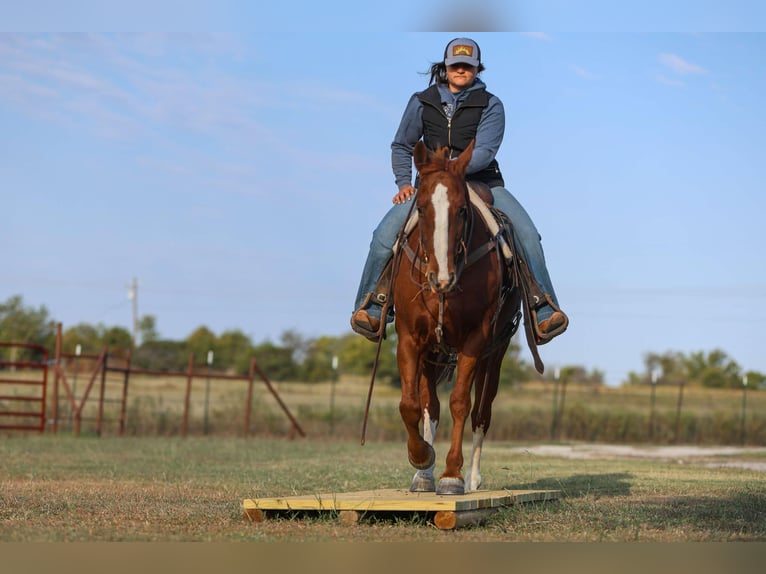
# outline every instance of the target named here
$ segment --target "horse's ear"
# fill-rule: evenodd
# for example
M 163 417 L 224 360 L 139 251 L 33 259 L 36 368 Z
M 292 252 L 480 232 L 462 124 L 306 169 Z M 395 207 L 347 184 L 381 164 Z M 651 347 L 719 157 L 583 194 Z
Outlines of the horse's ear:
M 461 175 L 464 175 L 471 158 L 475 143 L 475 139 L 472 139 L 468 146 L 464 150 L 452 164 L 455 172 Z
M 417 142 L 414 148 L 413 154 L 414 162 L 415 166 L 418 171 L 422 171 L 422 167 L 428 163 L 428 159 L 429 153 L 428 149 L 422 140 Z

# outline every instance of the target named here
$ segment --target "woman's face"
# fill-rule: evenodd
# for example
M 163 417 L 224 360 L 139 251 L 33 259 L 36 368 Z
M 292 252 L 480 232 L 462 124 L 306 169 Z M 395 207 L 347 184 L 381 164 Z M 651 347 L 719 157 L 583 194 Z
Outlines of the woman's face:
M 448 84 L 451 91 L 456 92 L 461 91 L 469 87 L 474 83 L 477 73 L 477 68 L 464 63 L 459 63 L 447 66 L 446 67 L 446 72 Z

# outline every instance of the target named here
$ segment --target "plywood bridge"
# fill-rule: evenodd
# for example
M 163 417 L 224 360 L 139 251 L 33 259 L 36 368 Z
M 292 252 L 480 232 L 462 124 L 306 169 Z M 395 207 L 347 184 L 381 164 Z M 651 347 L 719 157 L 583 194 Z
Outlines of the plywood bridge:
M 243 507 L 247 516 L 254 522 L 262 522 L 269 514 L 287 511 L 326 511 L 337 512 L 344 523 L 356 523 L 366 513 L 405 512 L 420 512 L 433 513 L 434 524 L 441 529 L 454 529 L 462 526 L 478 524 L 495 511 L 513 505 L 535 502 L 557 500 L 560 494 L 558 490 L 510 490 L 476 491 L 461 495 L 438 495 L 434 493 L 415 493 L 399 489 L 383 489 L 357 492 L 315 494 L 283 497 L 248 499 L 244 500 Z

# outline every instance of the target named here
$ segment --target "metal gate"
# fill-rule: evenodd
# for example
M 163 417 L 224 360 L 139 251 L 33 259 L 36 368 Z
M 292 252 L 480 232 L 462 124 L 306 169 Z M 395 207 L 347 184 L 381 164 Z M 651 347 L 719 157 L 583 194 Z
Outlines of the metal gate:
M 0 342 L 0 350 L 7 349 L 0 357 L 0 430 L 26 430 L 44 432 L 46 416 L 46 397 L 48 370 L 48 351 L 40 345 L 24 343 Z

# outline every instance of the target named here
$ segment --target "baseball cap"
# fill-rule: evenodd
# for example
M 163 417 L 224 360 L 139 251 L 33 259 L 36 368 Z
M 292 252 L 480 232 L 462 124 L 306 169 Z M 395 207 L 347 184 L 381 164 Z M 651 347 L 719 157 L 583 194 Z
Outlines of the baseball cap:
M 472 40 L 468 38 L 456 38 L 450 42 L 445 49 L 444 58 L 444 64 L 448 66 L 460 63 L 465 63 L 474 67 L 479 67 L 481 56 L 479 46 Z

